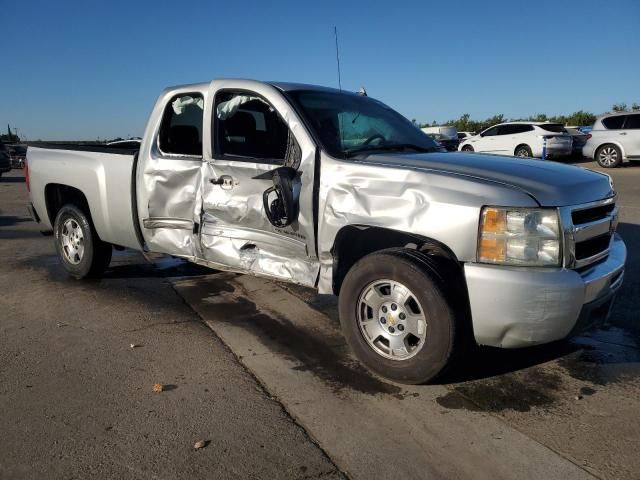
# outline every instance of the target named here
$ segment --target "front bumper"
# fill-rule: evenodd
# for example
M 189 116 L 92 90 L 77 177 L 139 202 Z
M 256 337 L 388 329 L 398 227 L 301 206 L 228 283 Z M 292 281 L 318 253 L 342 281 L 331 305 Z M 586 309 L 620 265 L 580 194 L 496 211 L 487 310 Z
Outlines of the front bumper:
M 605 321 L 615 296 L 623 281 L 626 247 L 621 238 L 616 234 L 612 242 L 609 255 L 605 261 L 594 265 L 581 272 L 573 270 L 513 267 L 507 267 L 469 263 L 464 266 L 475 338 L 478 344 L 506 348 L 516 348 L 546 343 L 562 339 L 594 324 Z

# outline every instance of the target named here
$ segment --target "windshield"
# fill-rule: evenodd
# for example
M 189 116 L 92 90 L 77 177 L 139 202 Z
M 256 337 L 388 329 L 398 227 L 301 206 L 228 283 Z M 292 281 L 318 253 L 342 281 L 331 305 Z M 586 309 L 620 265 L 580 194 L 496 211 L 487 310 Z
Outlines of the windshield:
M 435 142 L 408 120 L 384 104 L 369 97 L 337 92 L 301 91 L 286 92 L 289 97 L 300 109 L 325 150 L 334 157 L 345 158 L 359 154 L 374 153 L 382 151 L 402 151 L 413 152 L 440 151 Z

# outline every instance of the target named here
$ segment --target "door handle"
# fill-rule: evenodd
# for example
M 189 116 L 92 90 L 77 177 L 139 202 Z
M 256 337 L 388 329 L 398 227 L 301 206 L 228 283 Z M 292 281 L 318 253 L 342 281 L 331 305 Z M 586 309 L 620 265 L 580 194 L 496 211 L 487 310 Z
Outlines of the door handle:
M 625 132 L 620 132 L 619 135 L 627 135 L 627 133 Z
M 210 183 L 214 185 L 218 185 L 223 189 L 227 190 L 232 189 L 234 185 L 234 180 L 232 179 L 234 178 L 229 175 L 222 175 L 216 179 L 212 179 L 211 178 Z

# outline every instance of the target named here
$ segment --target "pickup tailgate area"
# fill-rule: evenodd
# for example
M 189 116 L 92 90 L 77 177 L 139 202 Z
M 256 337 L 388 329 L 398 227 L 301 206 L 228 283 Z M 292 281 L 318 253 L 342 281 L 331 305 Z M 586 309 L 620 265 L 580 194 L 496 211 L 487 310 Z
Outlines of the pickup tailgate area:
M 114 244 L 137 249 L 141 248 L 136 232 L 135 222 L 137 217 L 134 213 L 132 199 L 132 175 L 135 157 L 135 151 L 121 151 L 99 146 L 55 146 L 49 148 L 29 147 L 27 155 L 29 174 L 31 202 L 40 220 L 41 230 L 51 232 L 58 208 L 67 202 L 65 196 L 74 189 L 80 192 L 86 199 L 94 225 L 101 240 Z

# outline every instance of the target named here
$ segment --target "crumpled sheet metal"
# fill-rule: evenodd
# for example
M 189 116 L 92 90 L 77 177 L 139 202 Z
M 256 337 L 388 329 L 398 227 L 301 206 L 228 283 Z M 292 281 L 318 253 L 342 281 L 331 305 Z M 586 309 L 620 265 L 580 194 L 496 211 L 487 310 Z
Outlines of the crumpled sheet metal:
M 206 106 L 209 83 L 202 83 L 167 89 L 161 94 L 157 101 L 144 134 L 144 138 L 139 155 L 139 163 L 136 174 L 136 186 L 138 213 L 144 239 L 149 250 L 174 255 L 192 256 L 198 254 L 198 247 L 193 236 L 193 224 L 199 221 L 201 206 L 201 191 L 200 187 L 203 163 L 201 158 L 178 155 L 166 155 L 159 150 L 156 140 L 165 107 L 174 96 L 192 93 L 202 95 L 204 105 Z M 184 224 L 185 228 L 176 228 L 175 224 L 169 228 L 145 228 L 144 223 L 157 226 L 162 225 L 163 219 L 175 219 Z M 185 104 L 171 106 L 180 109 L 194 102 L 187 100 Z
M 218 89 L 230 88 L 251 91 L 263 97 L 276 109 L 295 136 L 301 153 L 298 168 L 302 185 L 299 199 L 301 212 L 297 222 L 281 230 L 270 224 L 264 212 L 262 193 L 273 185 L 270 172 L 280 166 L 242 161 L 212 160 L 211 143 L 204 134 L 205 160 L 203 167 L 202 222 L 200 240 L 200 258 L 212 264 L 232 266 L 232 270 L 252 273 L 315 287 L 319 265 L 316 257 L 313 214 L 313 197 L 315 153 L 315 145 L 295 113 L 275 88 L 260 82 L 219 80 L 212 82 L 208 95 L 212 97 Z M 251 98 L 240 96 L 225 104 L 220 114 L 229 114 Z M 223 175 L 229 175 L 235 182 L 232 189 L 224 189 L 217 185 L 212 185 L 206 180 L 218 178 Z M 205 105 L 205 118 L 210 107 Z
M 148 192 L 146 217 L 143 217 L 143 223 L 149 224 L 157 223 L 156 227 L 161 226 L 163 219 L 168 218 L 178 219 L 185 227 L 177 229 L 175 225 L 165 228 L 145 228 L 147 244 L 151 250 L 161 253 L 194 255 L 198 253 L 193 237 L 193 224 L 199 220 L 200 191 L 199 186 L 201 175 L 201 161 L 177 161 L 168 159 L 156 158 L 147 163 L 146 168 L 150 169 L 152 174 L 143 174 L 142 179 L 145 184 L 144 191 Z M 194 211 L 194 204 L 199 208 Z
M 377 226 L 402 232 L 408 232 L 435 240 L 449 247 L 460 261 L 474 261 L 476 252 L 476 236 L 468 233 L 477 231 L 481 205 L 508 204 L 516 206 L 530 204 L 532 200 L 525 194 L 495 183 L 471 182 L 463 177 L 440 172 L 387 166 L 364 161 L 349 161 L 339 160 L 323 155 L 319 204 L 319 257 L 321 265 L 318 289 L 320 293 L 332 293 L 333 256 L 331 252 L 339 229 L 349 225 Z
M 201 239 L 204 255 L 204 259 L 225 265 L 236 271 L 244 271 L 272 278 L 285 279 L 295 283 L 310 286 L 314 286 L 317 269 L 317 263 L 307 261 L 304 255 L 297 256 L 293 253 L 297 250 L 285 248 L 289 244 L 277 245 L 270 243 L 253 243 L 244 238 L 237 239 L 226 236 L 229 232 L 215 232 L 219 235 L 208 235 L 203 232 Z
M 210 127 L 203 129 L 204 161 L 189 162 L 158 158 L 155 151 L 141 151 L 141 158 L 152 158 L 144 167 L 143 179 L 149 197 L 139 196 L 142 208 L 147 208 L 147 218 L 171 216 L 201 224 L 200 237 L 186 229 L 156 229 L 164 232 L 145 232 L 145 238 L 154 250 L 185 256 L 220 265 L 232 265 L 236 270 L 274 276 L 306 285 L 314 285 L 317 277 L 319 293 L 332 293 L 333 248 L 336 236 L 341 228 L 348 226 L 377 226 L 427 237 L 448 246 L 460 261 L 474 261 L 476 249 L 476 236 L 468 233 L 477 229 L 481 205 L 504 204 L 527 207 L 533 201 L 523 193 L 498 184 L 435 171 L 413 165 L 391 165 L 385 165 L 371 161 L 338 160 L 322 154 L 319 198 L 317 256 L 314 219 L 315 144 L 295 112 L 275 87 L 259 82 L 231 80 L 217 80 L 208 85 L 186 86 L 184 93 L 202 91 L 204 99 L 204 119 L 212 118 L 214 94 L 220 89 L 247 90 L 263 97 L 279 112 L 298 141 L 301 151 L 301 160 L 298 170 L 301 180 L 299 220 L 285 229 L 277 229 L 269 224 L 263 209 L 262 192 L 271 186 L 269 172 L 278 166 L 213 159 Z M 305 255 L 294 248 L 283 248 L 271 241 L 265 241 L 264 232 L 275 239 L 289 237 L 306 246 Z M 234 179 L 232 193 L 208 181 L 227 174 Z M 155 138 L 157 124 L 145 133 L 145 138 Z M 238 226 L 242 227 L 241 235 L 232 232 Z M 220 229 L 220 234 L 211 234 L 212 229 Z M 154 113 L 160 118 L 161 106 Z
M 232 190 L 225 190 L 216 185 L 206 189 L 203 198 L 203 210 L 201 234 L 201 255 L 205 260 L 234 267 L 238 270 L 274 277 L 314 287 L 318 269 L 318 260 L 308 258 L 308 252 L 312 252 L 311 256 L 315 258 L 315 245 L 309 246 L 307 232 L 313 232 L 313 222 L 308 220 L 305 227 L 304 216 L 285 229 L 278 229 L 270 224 L 264 212 L 262 193 L 273 184 L 269 175 L 259 179 L 247 177 L 249 172 L 262 172 L 267 173 L 275 167 L 258 164 L 234 166 L 228 163 L 218 171 L 218 167 L 214 162 L 207 165 L 205 176 L 209 178 L 217 178 L 220 174 L 229 175 L 238 181 Z

